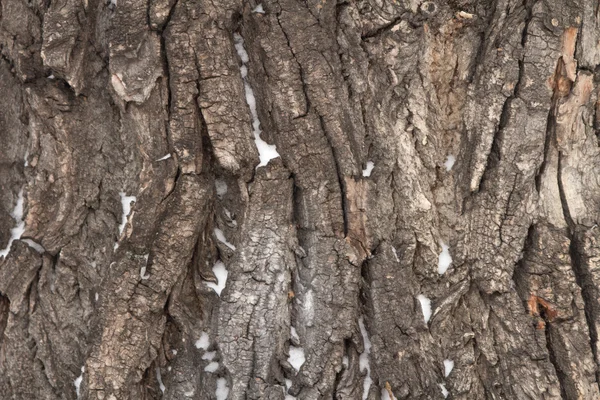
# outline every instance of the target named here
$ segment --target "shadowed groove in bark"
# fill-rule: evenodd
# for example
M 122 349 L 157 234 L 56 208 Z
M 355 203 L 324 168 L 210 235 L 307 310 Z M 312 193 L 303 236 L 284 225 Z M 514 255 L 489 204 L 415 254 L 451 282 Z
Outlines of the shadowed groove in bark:
M 10 302 L 8 298 L 0 292 L 0 348 L 2 345 L 2 340 L 4 337 L 4 331 L 6 327 L 9 313 L 10 306 Z
M 555 120 L 555 116 L 553 111 L 554 107 L 551 107 L 547 119 L 546 132 L 544 144 L 543 160 L 536 174 L 535 179 L 535 186 L 538 193 L 540 191 L 542 175 L 543 175 L 546 169 L 547 160 L 549 155 L 550 148 L 553 142 L 555 136 L 554 131 L 556 122 Z
M 586 320 L 590 338 L 590 345 L 594 359 L 597 365 L 599 358 L 598 337 L 599 333 L 595 321 L 600 321 L 600 292 L 594 282 L 590 271 L 589 266 L 583 256 L 584 252 L 583 250 L 582 237 L 584 234 L 584 227 L 578 226 L 571 233 L 570 252 L 572 267 L 578 286 L 581 288 L 581 292 L 584 303 L 584 308 Z M 597 366 L 596 372 L 596 382 L 600 389 L 600 370 Z
M 477 192 L 481 191 L 489 177 L 489 171 L 493 169 L 502 156 L 500 149 L 503 138 L 503 132 L 509 121 L 512 102 L 519 97 L 519 91 L 520 91 L 524 74 L 524 56 L 526 48 L 529 26 L 532 20 L 532 9 L 535 4 L 536 0 L 524 0 L 523 5 L 525 13 L 524 26 L 521 36 L 521 53 L 518 59 L 518 76 L 512 93 L 504 102 L 500 116 L 499 122 L 494 134 L 491 147 L 487 157 L 486 165 L 478 185 Z
M 344 236 L 346 237 L 348 233 L 347 197 L 346 185 L 344 180 L 345 178 L 342 173 L 338 159 L 339 155 L 337 154 L 336 150 L 331 141 L 330 135 L 328 133 L 322 116 L 318 115 L 319 120 L 321 128 L 331 149 L 331 152 L 336 169 L 336 174 L 340 192 L 341 204 L 342 215 L 343 221 Z
M 544 332 L 546 341 L 546 347 L 548 351 L 550 361 L 553 365 L 557 375 L 560 386 L 561 396 L 562 399 L 567 400 L 571 398 L 567 393 L 576 395 L 577 392 L 574 386 L 574 383 L 562 369 L 557 359 L 557 355 L 555 353 L 552 334 L 552 326 L 548 317 L 546 316 L 543 310 L 540 316 L 545 322 Z

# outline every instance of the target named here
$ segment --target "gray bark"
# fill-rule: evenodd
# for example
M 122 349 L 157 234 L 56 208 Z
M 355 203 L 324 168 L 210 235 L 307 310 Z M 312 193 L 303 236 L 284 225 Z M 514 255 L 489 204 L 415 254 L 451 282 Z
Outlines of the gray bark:
M 599 399 L 600 261 L 600 165 L 597 68 L 600 64 L 600 11 L 591 0 L 388 1 L 206 0 L 48 1 L 0 0 L 0 248 L 8 248 L 0 261 L 0 399 L 96 400 L 221 399 L 225 387 L 230 400 L 336 399 L 341 400 L 424 399 Z M 258 117 L 262 140 L 275 145 L 280 156 L 261 166 L 254 136 Z M 447 272 L 437 268 L 445 245 L 453 260 Z M 222 284 L 221 265 L 229 272 L 224 290 L 219 295 L 212 284 Z M 257 116 L 247 101 L 249 87 L 255 95 Z M 299 370 L 291 355 L 301 352 L 305 359 Z

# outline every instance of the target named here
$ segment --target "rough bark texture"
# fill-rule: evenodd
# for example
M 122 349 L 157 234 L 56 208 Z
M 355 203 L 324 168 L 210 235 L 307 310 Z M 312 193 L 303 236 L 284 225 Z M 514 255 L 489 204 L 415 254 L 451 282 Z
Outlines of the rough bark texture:
M 10 247 L 0 262 L 0 399 L 31 400 L 222 399 L 225 386 L 230 400 L 334 399 L 339 400 L 422 399 L 600 399 L 600 174 L 599 119 L 600 7 L 592 0 L 453 0 L 420 2 L 416 0 L 265 0 L 260 4 L 245 0 L 0 0 L 0 248 Z M 254 135 L 259 119 L 264 141 L 275 145 L 280 156 L 261 167 Z M 443 242 L 454 260 L 445 274 L 437 270 Z M 218 295 L 209 283 L 222 283 L 221 264 L 228 272 L 225 289 Z M 305 361 L 297 372 L 289 353 L 304 352 Z M 246 100 L 250 87 L 255 96 L 257 115 Z M 421 303 L 431 300 L 431 318 Z

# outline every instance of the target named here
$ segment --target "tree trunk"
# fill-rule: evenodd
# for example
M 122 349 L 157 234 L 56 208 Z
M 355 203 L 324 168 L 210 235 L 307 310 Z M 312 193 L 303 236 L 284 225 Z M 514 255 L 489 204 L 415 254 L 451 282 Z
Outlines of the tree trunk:
M 307 0 L 222 1 L 194 0 L 0 0 L 0 248 L 6 248 L 0 257 L 0 398 L 35 400 L 266 399 L 270 400 L 489 399 L 599 399 L 600 259 L 600 165 L 597 67 L 600 63 L 600 10 L 592 0 L 511 1 Z

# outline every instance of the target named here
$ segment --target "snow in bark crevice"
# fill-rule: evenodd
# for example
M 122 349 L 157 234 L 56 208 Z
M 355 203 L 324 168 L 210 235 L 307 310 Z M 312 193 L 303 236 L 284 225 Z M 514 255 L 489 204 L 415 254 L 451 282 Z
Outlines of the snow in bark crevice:
M 136 203 L 136 196 L 127 196 L 125 192 L 119 192 L 122 208 L 122 213 L 121 222 L 119 226 L 119 240 L 122 235 L 128 221 L 128 219 L 131 213 L 132 207 L 132 203 Z M 118 239 L 114 246 L 115 251 L 119 246 Z
M 429 321 L 431 317 L 432 313 L 431 300 L 422 294 L 418 294 L 417 298 L 421 306 L 422 312 L 424 318 L 424 322 L 427 324 Z
M 214 231 L 216 238 L 222 243 L 232 250 L 236 251 L 236 247 L 226 239 L 222 230 L 218 228 L 215 228 Z
M 448 377 L 454 367 L 454 361 L 449 359 L 446 359 L 443 361 L 444 365 L 444 377 Z
M 449 246 L 442 241 L 440 241 L 440 245 L 442 249 L 442 251 L 439 255 L 438 262 L 438 273 L 441 275 L 445 274 L 445 273 L 450 266 L 452 262 L 452 258 L 449 251 Z
M 161 391 L 164 395 L 166 388 L 162 381 L 162 378 L 160 368 L 158 365 L 156 368 L 156 378 L 160 388 Z
M 370 161 L 369 160 L 366 164 L 365 169 L 362 170 L 362 173 L 363 177 L 370 177 L 370 176 L 375 165 L 374 162 Z
M 249 107 L 252 119 L 252 124 L 255 141 L 259 154 L 260 162 L 256 167 L 266 166 L 270 160 L 280 156 L 277 151 L 275 145 L 271 145 L 264 141 L 260 136 L 261 132 L 254 92 L 248 81 L 248 69 L 247 64 L 249 60 L 248 54 L 244 46 L 244 40 L 239 33 L 234 33 L 234 45 L 242 64 L 240 71 L 244 85 L 246 101 Z
M 80 387 L 83 380 L 83 375 L 85 371 L 85 366 L 82 366 L 81 369 L 81 374 L 74 380 L 74 384 L 76 392 L 77 399 L 81 398 L 80 397 Z
M 303 348 L 298 346 L 290 345 L 288 361 L 296 371 L 299 371 L 301 367 L 304 363 L 306 359 L 305 358 L 305 353 Z M 296 330 L 292 325 L 290 328 L 290 336 L 293 342 L 298 344 L 300 343 L 300 339 Z
M 359 357 L 359 368 L 362 373 L 366 373 L 363 384 L 363 390 L 362 399 L 365 400 L 368 398 L 369 393 L 372 383 L 370 362 L 369 358 L 372 344 L 369 338 L 368 333 L 364 324 L 364 317 L 361 316 L 358 322 L 362 337 L 363 338 L 364 350 Z
M 216 398 L 218 400 L 226 400 L 229 394 L 229 388 L 227 380 L 224 378 L 218 378 L 217 381 L 217 387 L 215 392 Z
M 22 187 L 17 197 L 17 201 L 13 210 L 10 215 L 13 217 L 16 222 L 16 226 L 11 229 L 11 235 L 8 243 L 6 248 L 0 251 L 0 257 L 5 258 L 9 253 L 13 242 L 20 239 L 25 230 L 25 223 L 23 219 L 24 207 L 24 190 Z
M 453 167 L 456 161 L 456 159 L 454 155 L 450 154 L 451 155 L 448 155 L 446 160 L 444 163 L 444 167 L 445 167 L 447 172 L 449 172 Z
M 218 260 L 213 267 L 213 272 L 217 280 L 217 283 L 211 282 L 206 282 L 206 285 L 214 290 L 220 298 L 220 296 L 222 291 L 226 285 L 228 275 L 228 271 L 222 261 Z

